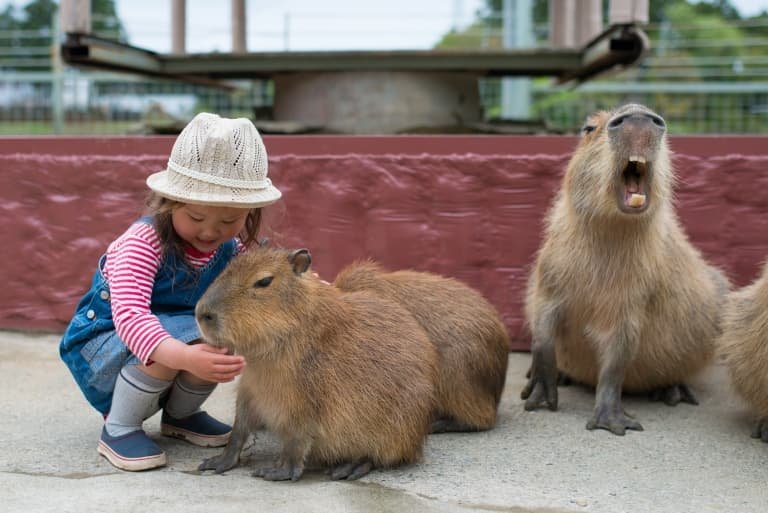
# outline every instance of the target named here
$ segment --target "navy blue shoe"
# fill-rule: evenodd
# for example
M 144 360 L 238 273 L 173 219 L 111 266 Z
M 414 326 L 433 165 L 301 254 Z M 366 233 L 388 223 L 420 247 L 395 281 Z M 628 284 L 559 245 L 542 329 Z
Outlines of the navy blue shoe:
M 231 431 L 231 426 L 223 423 L 215 419 L 202 410 L 182 419 L 175 419 L 163 411 L 161 422 L 161 431 L 163 435 L 181 439 L 198 446 L 205 447 L 220 447 L 227 444 Z
M 120 469 L 128 471 L 140 471 L 160 467 L 166 465 L 166 454 L 141 429 L 124 435 L 113 437 L 103 427 L 97 451 L 108 460 L 111 464 Z

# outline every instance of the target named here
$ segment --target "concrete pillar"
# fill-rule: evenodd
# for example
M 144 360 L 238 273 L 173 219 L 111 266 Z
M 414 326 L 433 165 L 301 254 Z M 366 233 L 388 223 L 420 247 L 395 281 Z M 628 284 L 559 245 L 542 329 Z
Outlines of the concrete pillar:
M 61 31 L 64 33 L 78 33 L 87 34 L 91 32 L 91 0 L 61 0 L 59 9 L 60 15 Z
M 576 0 L 549 0 L 549 34 L 550 46 L 554 48 L 572 48 L 576 47 L 575 23 L 576 15 Z
M 330 132 L 357 134 L 390 134 L 403 132 L 424 131 L 428 129 L 439 132 L 447 127 L 465 127 L 481 120 L 481 109 L 478 91 L 478 76 L 472 73 L 351 71 L 347 72 L 299 72 L 274 75 L 274 120 L 279 121 L 295 121 L 306 125 L 323 127 Z
M 247 53 L 246 32 L 246 9 L 245 0 L 232 0 L 231 5 L 232 37 L 232 53 Z
M 172 43 L 171 52 L 175 54 L 186 54 L 186 49 L 185 43 L 186 37 L 186 0 L 172 0 L 171 25 L 172 23 Z
M 610 0 L 609 9 L 609 20 L 611 24 L 634 24 L 632 23 L 643 24 L 648 23 L 649 19 L 649 4 L 648 0 Z
M 595 37 L 601 33 L 603 29 L 602 0 L 579 0 L 578 10 L 577 14 L 578 18 L 575 25 L 575 45 L 578 47 L 583 47 Z

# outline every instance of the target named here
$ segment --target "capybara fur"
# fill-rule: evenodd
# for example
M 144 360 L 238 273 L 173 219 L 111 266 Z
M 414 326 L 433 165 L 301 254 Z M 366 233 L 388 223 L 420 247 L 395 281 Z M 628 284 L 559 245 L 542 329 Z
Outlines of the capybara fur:
M 431 273 L 406 270 L 387 272 L 374 261 L 356 262 L 343 269 L 336 277 L 334 285 L 345 291 L 370 291 L 381 297 L 395 301 L 411 313 L 424 329 L 438 352 L 437 404 L 432 425 L 431 432 L 458 431 L 473 431 L 489 429 L 495 425 L 498 404 L 504 387 L 508 362 L 509 338 L 505 327 L 494 307 L 477 291 L 457 280 Z
M 407 311 L 393 302 L 367 292 L 344 292 L 320 280 L 309 268 L 311 258 L 308 251 L 260 248 L 239 255 L 209 288 L 196 306 L 196 317 L 205 341 L 243 355 L 247 362 L 239 383 L 235 420 L 230 440 L 222 455 L 204 461 L 199 468 L 222 472 L 237 465 L 242 447 L 250 434 L 262 425 L 280 437 L 284 448 L 276 465 L 256 469 L 254 475 L 271 480 L 298 480 L 307 464 L 333 467 L 332 479 L 356 479 L 375 467 L 388 467 L 419 460 L 434 406 L 437 354 L 424 331 Z
M 672 205 L 674 180 L 664 120 L 649 108 L 630 103 L 611 112 L 599 111 L 588 118 L 577 148 L 568 165 L 561 187 L 547 218 L 545 233 L 528 286 L 525 311 L 533 342 L 530 379 L 521 394 L 529 411 L 543 405 L 556 410 L 558 369 L 576 381 L 597 387 L 595 409 L 587 429 L 602 428 L 623 436 L 626 429 L 643 430 L 641 425 L 622 411 L 621 392 L 647 392 L 671 405 L 683 401 L 697 404 L 684 382 L 708 364 L 713 356 L 723 302 L 730 286 L 724 274 L 708 264 L 687 239 Z
M 757 419 L 751 435 L 768 443 L 768 262 L 763 267 L 761 276 L 753 283 L 729 294 L 723 316 L 721 337 L 719 341 L 719 347 L 737 393 L 747 401 Z

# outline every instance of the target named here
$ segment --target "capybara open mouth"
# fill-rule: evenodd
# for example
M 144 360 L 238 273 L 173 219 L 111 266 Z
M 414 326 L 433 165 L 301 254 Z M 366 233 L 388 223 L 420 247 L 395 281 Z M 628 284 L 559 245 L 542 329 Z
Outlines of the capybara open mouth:
M 648 175 L 649 165 L 644 157 L 633 155 L 628 158 L 628 161 L 622 172 L 619 196 L 621 210 L 628 213 L 640 213 L 646 210 L 649 202 L 648 185 Z

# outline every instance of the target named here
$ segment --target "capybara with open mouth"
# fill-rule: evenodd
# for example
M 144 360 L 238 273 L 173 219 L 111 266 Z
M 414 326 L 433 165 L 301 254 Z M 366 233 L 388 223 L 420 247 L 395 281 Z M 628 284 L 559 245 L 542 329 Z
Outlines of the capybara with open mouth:
M 246 366 L 239 383 L 235 420 L 230 441 L 222 454 L 204 461 L 199 468 L 222 472 L 238 464 L 240 452 L 249 435 L 262 425 L 279 436 L 284 447 L 277 465 L 256 469 L 254 475 L 270 480 L 298 480 L 308 463 L 332 467 L 332 479 L 357 479 L 375 467 L 387 467 L 419 460 L 435 403 L 434 387 L 437 355 L 427 336 L 412 316 L 398 304 L 367 292 L 344 292 L 320 280 L 309 268 L 312 259 L 308 251 L 259 248 L 237 257 L 209 288 L 196 306 L 196 317 L 206 342 L 228 348 L 245 357 Z
M 558 369 L 576 381 L 596 387 L 596 404 L 587 429 L 603 428 L 622 436 L 626 429 L 642 430 L 641 424 L 622 411 L 621 392 L 647 392 L 673 406 L 681 401 L 696 404 L 696 399 L 684 383 L 712 360 L 721 312 L 729 284 L 723 273 L 706 263 L 698 250 L 689 243 L 671 203 L 674 178 L 666 136 L 666 125 L 662 117 L 643 105 L 629 104 L 610 112 L 600 111 L 588 118 L 579 144 L 570 161 L 558 195 L 546 221 L 545 236 L 530 277 L 526 300 L 526 319 L 533 335 L 532 362 L 529 380 L 522 393 L 527 411 L 544 405 L 556 410 Z
M 722 325 L 722 333 L 719 343 L 719 348 L 722 353 L 736 391 L 746 400 L 757 418 L 752 434 L 753 438 L 759 438 L 764 442 L 768 442 L 768 262 L 763 268 L 761 276 L 753 283 L 729 294 L 724 311 Z
M 343 269 L 336 277 L 334 285 L 345 291 L 370 291 L 381 297 L 395 301 L 411 313 L 425 330 L 438 352 L 437 404 L 431 428 L 431 432 L 462 431 L 474 431 L 490 429 L 495 425 L 498 404 L 504 387 L 508 362 L 509 340 L 507 331 L 496 310 L 481 294 L 460 281 L 431 273 L 406 270 L 387 272 L 373 261 L 355 263 Z

